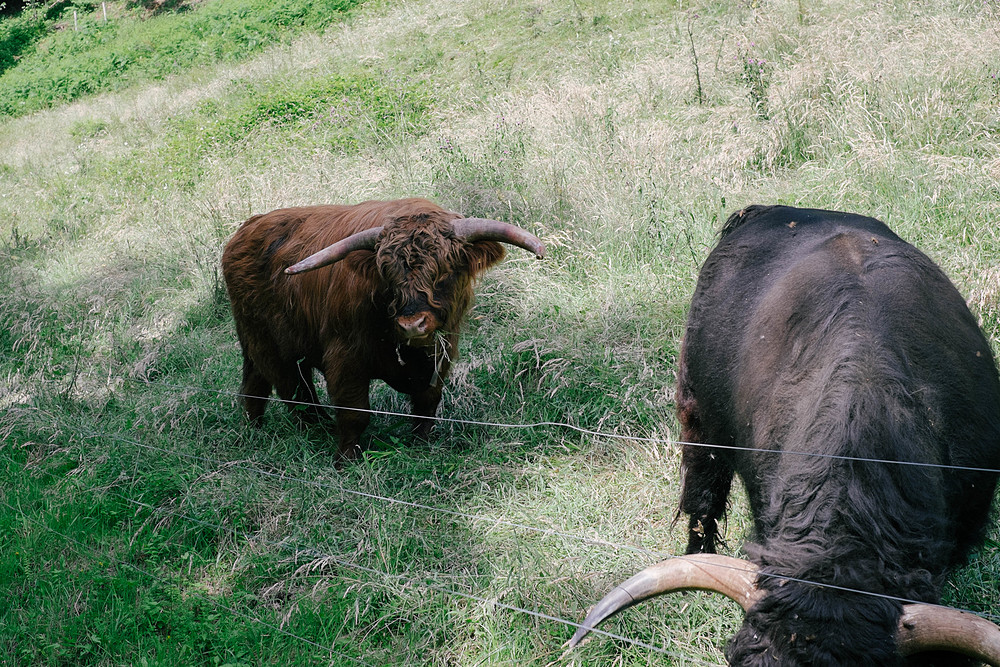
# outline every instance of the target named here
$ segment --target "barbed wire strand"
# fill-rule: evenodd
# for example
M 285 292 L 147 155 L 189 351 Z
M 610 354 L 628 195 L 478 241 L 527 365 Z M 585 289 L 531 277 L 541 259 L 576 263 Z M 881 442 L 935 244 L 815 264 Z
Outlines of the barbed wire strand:
M 303 554 L 350 569 L 386 579 L 398 579 L 411 585 L 428 589 L 449 596 L 460 597 L 575 628 L 583 627 L 581 623 L 488 598 L 447 588 L 435 583 L 430 583 L 399 574 L 390 573 L 347 561 L 309 546 L 291 545 L 286 542 L 262 539 L 239 531 L 234 527 L 225 526 L 189 516 L 179 511 L 155 506 L 123 495 L 114 491 L 77 484 L 78 489 L 86 491 L 104 491 L 114 495 L 127 503 L 142 507 L 156 514 L 173 516 L 195 524 L 213 529 L 218 532 L 226 532 L 248 543 L 260 544 L 293 552 L 296 556 Z M 668 656 L 714 667 L 715 663 L 710 663 L 632 638 L 593 627 L 592 633 L 621 641 Z M 1 500 L 9 508 L 40 527 L 75 543 L 82 548 L 88 548 L 79 541 L 37 521 Z M 312 645 L 367 665 L 361 660 L 340 654 L 325 646 L 297 636 L 280 628 L 274 628 L 294 638 L 301 639 Z M 213 600 L 207 599 L 222 608 L 269 627 L 274 627 L 266 622 L 241 613 Z M 164 583 L 167 582 L 132 565 L 110 556 L 108 558 Z M 7 456 L 0 455 L 4 459 L 13 464 L 19 463 Z M 90 550 L 90 555 L 96 554 L 95 550 Z M 44 471 L 54 477 L 55 473 Z
M 581 623 L 481 596 L 455 590 L 400 574 L 389 573 L 338 558 L 314 548 L 262 539 L 239 531 L 235 528 L 224 526 L 192 517 L 178 511 L 165 508 L 159 508 L 112 491 L 114 495 L 131 504 L 142 507 L 154 513 L 172 516 L 221 532 L 226 532 L 249 543 L 258 543 L 292 552 L 297 556 L 303 554 L 349 569 L 386 579 L 394 579 L 448 596 L 460 597 L 575 628 L 583 627 Z M 671 657 L 690 661 L 703 665 L 715 665 L 710 663 L 632 638 L 592 627 L 590 633 L 624 642 Z M 843 591 L 870 595 L 907 604 L 921 604 L 948 609 L 954 608 L 938 604 L 926 603 L 885 595 L 777 575 L 773 577 Z M 704 561 L 688 556 L 670 556 L 670 558 L 680 558 L 701 564 L 729 569 L 737 569 L 723 564 Z M 336 654 L 336 652 L 308 639 L 299 637 L 280 628 L 274 628 L 290 636 Z M 22 512 L 25 517 L 43 528 L 83 546 L 80 542 L 33 520 Z M 221 608 L 271 627 L 271 625 L 218 603 Z M 145 574 L 142 570 L 120 560 L 122 564 Z M 367 664 L 358 659 L 341 655 L 356 662 Z M 16 464 L 14 460 L 4 456 L 10 462 Z
M 371 667 L 366 661 L 340 652 L 294 633 L 242 611 L 230 607 L 218 601 L 194 591 L 189 591 L 194 595 L 208 602 L 216 607 L 289 637 L 327 652 L 332 656 L 346 659 L 359 664 Z M 39 521 L 14 507 L 1 498 L 0 502 L 12 511 L 38 527 L 56 535 L 78 548 L 78 553 L 93 558 L 98 553 L 79 540 L 63 533 Z M 123 566 L 133 570 L 164 585 L 170 585 L 166 580 L 158 576 L 110 554 L 100 554 L 100 555 Z
M 422 416 L 399 412 L 284 399 L 270 396 L 264 400 L 289 405 L 358 412 L 376 415 L 419 419 L 464 425 L 520 430 L 547 427 L 558 427 L 574 431 L 583 435 L 651 444 L 675 445 L 748 452 L 809 457 L 857 462 L 904 465 L 970 472 L 979 472 L 1000 474 L 1000 469 L 900 460 L 871 458 L 792 450 L 759 448 L 731 445 L 691 442 L 663 438 L 607 433 L 563 422 L 545 421 L 522 423 L 510 423 L 470 420 L 437 416 Z M 139 378 L 132 378 L 142 383 L 176 389 L 241 398 L 264 398 L 230 391 L 167 383 Z
M 293 482 L 336 491 L 345 494 L 407 507 L 435 512 L 458 518 L 521 529 L 546 535 L 553 535 L 567 538 L 590 544 L 631 551 L 654 558 L 663 558 L 663 554 L 640 547 L 618 543 L 598 538 L 590 537 L 549 528 L 541 528 L 527 524 L 462 512 L 347 488 L 342 486 L 265 470 L 259 468 L 167 449 L 144 443 L 114 433 L 92 433 L 83 437 L 101 437 L 113 439 L 143 448 L 211 464 L 218 467 L 242 470 L 285 481 Z
M 225 466 L 287 481 L 338 491 L 372 500 L 378 500 L 456 517 L 522 529 L 548 536 L 554 535 L 579 541 L 584 544 L 624 549 L 650 557 L 657 562 L 679 558 L 696 562 L 700 564 L 727 569 L 739 569 L 721 563 L 698 561 L 689 555 L 664 554 L 646 549 L 552 529 L 544 529 L 529 525 L 460 512 L 345 488 L 341 485 L 334 485 L 279 473 L 274 473 L 250 466 L 234 465 L 230 462 L 186 453 L 145 444 L 117 434 L 103 433 L 92 436 L 111 438 L 146 449 L 200 461 L 219 467 Z M 760 576 L 809 585 L 817 588 L 834 590 L 892 601 L 902 604 L 923 604 L 973 614 L 995 622 L 1000 620 L 1000 615 L 923 601 L 784 575 L 760 572 Z
M 668 445 L 686 445 L 733 450 L 778 453 L 862 462 L 910 465 L 978 472 L 996 473 L 1000 470 L 919 462 L 864 458 L 807 452 L 773 450 L 688 442 L 666 439 L 606 433 L 562 422 L 544 421 L 516 424 L 441 417 L 422 417 L 449 423 L 511 429 L 558 427 L 569 429 L 589 436 Z M 483 517 L 348 489 L 245 466 L 231 466 L 260 474 L 294 482 L 315 485 L 375 500 L 398 504 L 473 520 L 482 520 L 545 534 L 572 538 L 587 543 L 621 548 L 657 558 L 675 558 L 679 556 L 664 555 L 640 548 L 549 529 L 542 529 L 524 524 Z M 410 414 L 384 410 L 377 410 L 298 401 L 289 401 L 267 396 L 268 401 L 329 409 L 338 409 L 363 412 L 378 415 L 413 418 Z M 779 577 L 790 581 L 865 595 L 885 598 L 905 604 L 927 604 L 918 601 L 789 577 Z M 132 378 L 145 384 L 163 386 L 168 388 L 242 398 L 243 394 L 188 385 L 179 385 L 137 378 Z M 113 434 L 103 434 L 138 446 L 197 459 L 217 465 L 229 463 L 151 446 Z M 963 610 L 992 620 L 1000 617 L 992 614 Z
M 746 446 L 691 442 L 661 438 L 607 433 L 563 422 L 543 421 L 524 423 L 510 423 L 460 419 L 440 416 L 423 416 L 386 410 L 282 399 L 272 396 L 264 397 L 247 395 L 242 393 L 189 385 L 182 385 L 147 379 L 133 374 L 125 378 L 139 383 L 202 393 L 208 393 L 239 398 L 256 398 L 278 403 L 331 410 L 341 410 L 359 412 L 375 415 L 420 419 L 465 425 L 510 429 L 526 429 L 546 427 L 556 427 L 571 430 L 584 435 L 652 444 L 676 445 L 758 453 L 799 456 L 848 461 L 903 465 L 961 471 L 1000 474 L 1000 469 L 914 461 L 882 459 L 790 450 L 747 447 Z M 0 358 L 13 361 L 8 355 L 0 354 Z
M 791 450 L 759 448 L 743 446 L 693 442 L 663 438 L 607 433 L 567 423 L 547 420 L 534 422 L 514 423 L 473 420 L 439 416 L 422 416 L 394 411 L 283 399 L 272 396 L 264 397 L 247 395 L 242 393 L 189 385 L 181 385 L 148 379 L 132 375 L 128 379 L 145 384 L 201 393 L 221 395 L 236 398 L 255 398 L 283 404 L 332 410 L 341 410 L 365 413 L 375 415 L 430 420 L 445 423 L 516 430 L 521 430 L 546 427 L 560 428 L 595 437 L 653 444 L 674 445 L 778 455 L 788 455 L 846 461 L 902 465 L 960 471 L 1000 474 L 1000 469 L 905 460 L 883 459 Z
M 351 569 L 389 579 L 399 579 L 412 585 L 429 589 L 446 595 L 455 596 L 495 606 L 541 619 L 555 622 L 574 628 L 581 628 L 582 624 L 574 621 L 505 603 L 496 600 L 446 588 L 442 586 L 411 578 L 405 575 L 390 573 L 344 560 L 311 547 L 293 546 L 287 543 L 255 538 L 245 533 L 241 535 L 236 529 L 207 522 L 170 509 L 157 508 L 149 504 L 122 497 L 127 501 L 144 507 L 154 512 L 170 515 L 220 531 L 226 531 L 238 538 L 279 548 L 299 554 L 304 554 Z M 705 665 L 715 665 L 672 652 L 662 647 L 649 644 L 632 638 L 595 628 L 591 632 L 672 657 L 690 660 Z
M 764 577 L 810 585 L 811 586 L 873 597 L 903 604 L 915 604 L 940 608 L 944 610 L 959 611 L 994 620 L 1000 619 L 1000 616 L 953 607 L 937 603 L 931 603 L 895 596 L 776 574 L 759 573 Z M 124 500 L 143 506 L 150 510 L 174 515 L 220 531 L 229 531 L 234 535 L 248 541 L 255 541 L 287 549 L 283 543 L 255 538 L 246 534 L 240 535 L 235 529 L 207 522 L 164 508 L 160 508 L 116 494 Z M 705 566 L 744 572 L 742 568 L 713 561 L 700 560 L 698 554 L 666 555 L 661 558 L 667 560 L 679 559 Z M 326 558 L 348 567 L 357 567 L 367 572 L 381 574 L 385 576 L 407 578 L 403 575 L 389 574 L 347 562 L 343 562 L 335 557 L 319 551 L 311 547 L 306 547 L 303 552 L 313 551 L 315 555 Z M 627 638 L 600 631 L 596 627 L 592 631 L 642 646 L 646 648 L 659 649 Z M 583 624 L 556 617 L 541 615 L 545 618 L 578 628 Z M 513 610 L 537 615 L 528 610 L 513 607 Z M 442 591 L 464 596 L 462 592 Z

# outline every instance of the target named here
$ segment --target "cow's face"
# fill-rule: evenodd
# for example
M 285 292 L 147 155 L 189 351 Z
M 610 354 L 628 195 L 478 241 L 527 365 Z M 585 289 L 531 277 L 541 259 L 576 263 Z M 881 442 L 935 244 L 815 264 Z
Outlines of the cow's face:
M 435 333 L 457 331 L 461 318 L 471 304 L 473 280 L 484 270 L 503 257 L 503 247 L 493 242 L 468 243 L 456 236 L 448 216 L 442 213 L 403 217 L 387 224 L 378 240 L 375 257 L 377 269 L 389 293 L 388 315 L 393 322 L 398 340 L 410 346 L 428 346 L 433 344 Z
M 734 667 L 802 667 L 852 665 L 877 665 L 889 667 L 903 664 L 895 643 L 896 624 L 900 614 L 900 605 L 894 601 L 816 586 L 811 584 L 779 579 L 762 581 L 762 586 L 767 592 L 747 613 L 742 628 L 729 642 L 725 651 L 728 663 Z

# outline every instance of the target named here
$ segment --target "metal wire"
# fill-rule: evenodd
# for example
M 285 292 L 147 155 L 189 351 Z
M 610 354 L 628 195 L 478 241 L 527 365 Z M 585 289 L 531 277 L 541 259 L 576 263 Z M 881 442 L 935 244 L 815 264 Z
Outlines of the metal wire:
M 376 569 L 343 560 L 310 547 L 294 547 L 295 554 L 305 554 L 351 569 L 389 579 L 398 579 L 409 584 L 445 594 L 488 604 L 541 619 L 560 623 L 575 628 L 582 627 L 582 624 L 570 620 L 505 603 L 496 600 L 446 588 L 442 586 L 411 578 L 404 575 L 389 573 Z M 236 537 L 289 551 L 294 549 L 287 543 L 264 540 L 240 533 L 235 529 L 203 521 L 172 510 L 154 507 L 146 503 L 125 498 L 129 502 L 142 506 L 152 511 L 178 517 L 220 531 L 228 531 Z M 599 629 L 594 627 L 591 632 L 647 649 L 672 657 L 690 660 L 705 665 L 713 665 L 645 642 Z
M 249 543 L 256 543 L 318 558 L 345 568 L 387 579 L 396 579 L 411 585 L 447 595 L 471 600 L 575 628 L 583 627 L 578 622 L 476 595 L 447 588 L 438 584 L 416 579 L 403 575 L 386 572 L 341 559 L 311 547 L 298 546 L 283 542 L 262 539 L 229 527 L 195 518 L 178 511 L 154 506 L 128 497 L 116 492 L 77 484 L 78 489 L 86 491 L 106 491 L 128 503 L 142 507 L 152 512 L 177 517 L 189 522 L 213 529 L 218 532 L 226 532 Z M 702 665 L 715 665 L 645 642 L 594 627 L 592 633 L 621 641 L 671 657 L 682 659 Z M 238 611 L 202 595 L 194 593 L 221 608 L 337 655 L 364 664 L 360 659 L 338 653 L 327 647 L 274 626 L 266 622 Z M 72 537 L 63 534 L 35 520 L 4 501 L 0 500 L 5 505 L 36 525 L 74 543 L 80 548 L 87 549 L 86 545 Z M 109 559 L 163 583 L 168 583 L 160 578 L 122 560 L 108 555 Z M 17 461 L 4 455 L 0 457 L 17 466 Z M 97 553 L 90 549 L 90 555 Z M 54 477 L 54 473 L 45 473 Z
M 659 559 L 674 558 L 679 556 L 662 555 L 646 549 L 551 529 L 543 529 L 524 524 L 470 514 L 355 490 L 259 469 L 251 466 L 233 465 L 228 462 L 155 447 L 115 434 L 92 434 L 88 437 L 110 437 L 136 446 L 217 465 L 224 465 L 283 480 L 326 488 L 372 500 L 416 508 L 474 521 L 479 521 L 578 540 L 584 543 L 623 549 Z M 876 459 L 816 453 L 750 448 L 606 433 L 561 422 L 543 421 L 528 423 L 505 423 L 442 417 L 427 417 L 437 421 L 466 425 L 509 429 L 562 428 L 589 436 L 638 442 L 785 454 L 851 461 L 918 466 L 974 472 L 1000 473 L 995 469 L 882 459 Z M 575 627 L 581 627 L 578 623 L 466 593 L 450 590 L 439 586 L 347 562 L 319 552 L 314 553 L 344 567 L 387 578 L 395 578 L 445 594 L 459 596 Z M 929 604 L 919 601 L 789 577 L 778 577 L 787 580 L 810 585 L 891 600 L 904 604 Z M 285 400 L 267 397 L 275 402 L 363 412 L 378 415 L 401 417 L 415 417 L 405 413 Z M 133 378 L 149 385 L 242 398 L 240 393 Z M 673 655 L 658 647 L 594 628 L 593 632 L 631 643 L 643 648 Z M 157 508 L 126 498 L 126 500 L 159 512 L 165 512 L 221 530 L 232 530 L 177 513 Z M 997 621 L 1000 616 L 968 610 L 961 610 Z M 304 638 L 297 638 L 322 648 L 327 649 Z M 38 525 L 57 534 L 61 534 L 43 525 Z M 279 542 L 271 545 L 287 548 Z M 123 563 L 141 573 L 139 568 Z M 943 605 L 934 605 L 949 609 L 956 609 Z M 710 563 L 718 567 L 727 567 L 716 563 Z M 67 536 L 62 536 L 72 541 L 80 543 Z
M 284 635 L 327 652 L 332 656 L 343 658 L 362 665 L 370 665 L 366 661 L 337 651 L 331 648 L 295 634 L 287 630 L 242 611 L 230 607 L 196 591 L 192 590 L 188 593 L 200 598 L 219 608 Z M 58 536 L 75 546 L 80 554 L 95 558 L 96 552 L 74 537 L 65 534 L 37 520 L 14 507 L 4 500 L 0 499 L 0 503 L 38 527 Z M 101 557 L 133 570 L 162 584 L 169 585 L 168 581 L 158 576 L 110 554 L 101 553 Z
M 224 466 L 282 480 L 328 489 L 373 500 L 435 512 L 453 517 L 522 529 L 548 536 L 553 535 L 573 539 L 583 543 L 626 550 L 650 557 L 656 561 L 691 557 L 660 553 L 638 547 L 551 529 L 545 529 L 524 524 L 455 511 L 350 489 L 337 485 L 266 471 L 252 466 L 234 465 L 227 461 L 204 457 L 145 444 L 117 434 L 105 433 L 95 434 L 89 436 L 109 438 L 154 451 L 199 461 L 217 466 Z M 994 621 L 1000 621 L 1000 615 L 959 608 L 928 602 L 783 575 L 763 573 L 759 575 L 823 588 L 883 599 L 905 604 L 921 604 L 970 613 Z M 724 568 L 730 567 L 723 564 L 711 562 L 702 564 Z
M 469 420 L 457 418 L 421 416 L 398 412 L 282 399 L 269 396 L 265 400 L 284 404 L 359 412 L 375 415 L 413 418 L 465 425 L 511 429 L 530 429 L 546 427 L 556 427 L 571 430 L 581 434 L 596 437 L 654 444 L 675 445 L 748 452 L 798 456 L 858 462 L 902 465 L 970 472 L 1000 473 L 1000 469 L 965 466 L 924 462 L 860 457 L 779 449 L 771 449 L 692 442 L 660 438 L 626 435 L 602 432 L 562 422 L 546 421 L 523 423 L 511 423 Z M 209 393 L 239 398 L 263 398 L 229 391 L 174 384 L 136 378 L 141 383 L 203 393 Z

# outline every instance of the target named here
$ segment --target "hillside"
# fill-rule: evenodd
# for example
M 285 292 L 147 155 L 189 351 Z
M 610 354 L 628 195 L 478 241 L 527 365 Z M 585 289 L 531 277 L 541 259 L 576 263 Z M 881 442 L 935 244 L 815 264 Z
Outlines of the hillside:
M 1000 343 L 1000 3 L 975 1 L 633 0 L 312 1 L 206 0 L 155 5 L 71 1 L 0 18 L 0 576 L 0 665 L 547 665 L 558 659 L 573 627 L 605 591 L 656 558 L 684 550 L 683 526 L 675 525 L 680 459 L 673 395 L 678 346 L 699 268 L 728 213 L 753 203 L 784 203 L 876 215 L 938 262 L 967 299 L 997 353 Z M 481 281 L 437 424 L 427 442 L 410 437 L 405 399 L 380 383 L 372 391 L 371 449 L 359 463 L 336 469 L 330 433 L 303 427 L 274 405 L 259 430 L 245 424 L 237 404 L 241 358 L 219 266 L 222 247 L 245 218 L 282 206 L 426 196 L 465 215 L 497 218 L 533 230 L 550 250 L 542 263 L 515 249 Z M 594 638 L 564 664 L 724 664 L 722 647 L 742 621 L 736 604 L 692 593 L 658 600 L 617 616 L 603 628 L 626 639 Z M 1000 536 L 994 526 L 986 546 L 946 586 L 945 603 L 1000 619 Z M 740 491 L 725 526 L 729 553 L 738 554 L 751 521 Z

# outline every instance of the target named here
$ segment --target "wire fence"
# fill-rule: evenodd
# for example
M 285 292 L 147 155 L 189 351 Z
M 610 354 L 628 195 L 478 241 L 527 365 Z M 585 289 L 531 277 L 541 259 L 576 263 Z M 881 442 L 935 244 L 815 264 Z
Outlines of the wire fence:
M 153 513 L 175 517 L 213 530 L 219 533 L 228 533 L 242 541 L 292 553 L 296 558 L 303 555 L 384 580 L 392 580 L 445 595 L 474 601 L 528 616 L 562 624 L 573 629 L 581 627 L 579 622 L 453 589 L 434 582 L 394 573 L 389 573 L 340 558 L 307 544 L 269 540 L 240 531 L 233 527 L 205 521 L 168 508 L 159 507 L 130 498 L 112 490 L 76 484 L 78 490 L 94 492 L 99 491 L 112 494 L 125 502 L 145 509 Z M 166 580 L 113 555 L 95 551 L 76 539 L 50 527 L 0 499 L 2 504 L 39 528 L 52 533 L 68 542 L 80 553 L 96 560 L 103 558 L 129 568 L 145 576 L 165 584 Z M 360 659 L 341 653 L 248 614 L 233 609 L 199 593 L 199 597 L 218 607 L 309 645 L 361 664 L 369 664 Z M 589 538 L 480 517 L 368 494 L 361 494 L 369 498 L 398 503 L 455 516 L 517 526 L 545 534 L 556 534 L 578 538 L 585 542 L 590 542 Z M 658 653 L 702 665 L 713 665 L 668 649 L 598 628 L 590 632 Z M 189 455 L 118 438 L 125 441 L 163 453 L 188 457 Z M 316 484 L 310 480 L 281 476 L 282 479 L 301 483 Z M 602 540 L 602 544 L 624 548 L 631 548 L 644 553 L 653 553 Z M 15 466 L 19 462 L 0 454 L 0 458 Z M 254 468 L 242 468 L 270 476 L 274 474 Z M 205 462 L 226 463 L 221 461 L 197 457 L 191 457 Z M 329 485 L 318 484 L 326 488 L 336 488 Z M 435 579 L 429 572 L 426 579 Z M 336 576 L 325 572 L 322 576 Z M 45 472 L 54 477 L 55 473 Z
M 145 577 L 166 585 L 170 583 L 163 578 L 129 562 L 104 552 L 98 553 L 74 537 L 65 534 L 34 518 L 3 500 L 0 500 L 2 504 L 12 512 L 18 514 L 26 521 L 45 531 L 53 534 L 67 542 L 75 550 L 82 555 L 94 559 L 103 559 L 134 571 Z M 290 632 L 285 629 L 242 611 L 228 606 L 213 597 L 193 591 L 192 594 L 218 608 L 301 642 L 327 652 L 332 656 L 346 659 L 357 664 L 368 665 L 365 661 L 334 650 L 331 648 Z M 16 463 L 10 458 L 6 460 Z
M 674 439 L 631 435 L 600 431 L 564 422 L 552 421 L 540 421 L 517 423 L 465 419 L 441 416 L 427 417 L 396 411 L 285 399 L 270 396 L 263 399 L 270 402 L 293 406 L 316 408 L 329 411 L 361 412 L 375 416 L 385 416 L 425 420 L 459 425 L 512 430 L 529 430 L 545 428 L 561 429 L 592 437 L 641 443 L 671 446 L 686 446 L 718 450 L 747 452 L 879 464 L 888 464 L 946 470 L 1000 474 L 1000 468 L 978 467 L 932 462 L 862 457 L 783 449 L 756 448 L 743 445 L 728 445 L 713 443 L 692 442 Z M 163 382 L 130 375 L 130 380 L 146 385 L 228 397 L 233 399 L 254 398 L 259 399 L 263 397 L 247 396 L 238 392 Z M 0 355 L 9 361 L 10 357 Z M 109 368 L 108 375 L 113 374 Z
M 433 513 L 450 519 L 495 525 L 577 541 L 582 545 L 629 551 L 654 560 L 662 560 L 679 557 L 611 540 L 449 509 L 349 488 L 343 485 L 265 470 L 255 466 L 182 452 L 144 443 L 117 433 L 80 432 L 81 437 L 111 439 L 156 453 L 180 457 L 218 468 L 236 469 L 285 482 L 307 485 L 370 501 L 373 505 L 396 505 Z M 221 533 L 230 533 L 235 538 L 273 548 L 323 559 L 344 569 L 386 581 L 394 581 L 440 594 L 474 601 L 512 612 L 577 628 L 578 622 L 540 611 L 505 603 L 492 598 L 456 590 L 438 583 L 433 573 L 428 573 L 425 580 L 372 568 L 337 557 L 311 545 L 265 540 L 229 527 L 188 516 L 181 512 L 151 505 L 113 492 L 124 501 L 152 512 L 199 524 Z M 696 446 L 730 450 L 747 448 L 603 432 L 561 422 L 545 421 L 526 423 L 508 423 L 437 417 L 436 421 L 461 425 L 506 429 L 563 429 L 592 437 L 671 446 Z M 154 580 L 162 579 L 112 555 L 97 553 L 71 536 L 63 534 L 6 502 L 0 500 L 10 510 L 20 515 L 37 527 L 50 532 L 65 540 L 77 553 L 112 560 Z M 880 464 L 914 465 L 960 471 L 1000 473 L 994 469 L 922 462 L 864 458 L 802 452 L 781 451 L 781 455 L 787 454 Z M 332 657 L 342 658 L 358 664 L 368 664 L 364 660 L 341 653 L 246 613 L 226 606 L 209 596 L 202 596 L 211 604 L 309 645 L 329 652 Z M 593 632 L 640 648 L 698 664 L 712 664 L 636 639 L 594 628 Z M 132 377 L 143 384 L 240 399 L 240 393 L 187 385 L 181 385 Z M 780 577 L 804 584 L 890 600 L 903 604 L 915 603 L 919 601 L 795 578 Z M 363 409 L 373 415 L 412 418 L 409 414 L 385 410 Z M 994 621 L 1000 621 L 1000 615 L 961 609 Z M 358 408 L 319 404 L 320 408 L 332 410 L 363 410 Z M 286 401 L 271 397 L 271 401 L 316 406 L 310 403 Z M 20 465 L 14 459 L 3 457 L 12 465 Z M 765 448 L 750 451 L 776 453 Z M 726 566 L 711 562 L 712 568 Z
M 672 446 L 686 446 L 722 450 L 772 454 L 857 462 L 899 465 L 969 472 L 1000 473 L 1000 469 L 916 461 L 859 457 L 782 449 L 755 448 L 746 446 L 693 442 L 671 439 L 620 434 L 598 431 L 563 422 L 545 421 L 514 423 L 482 421 L 443 417 L 424 417 L 401 412 L 282 399 L 270 396 L 266 400 L 287 405 L 318 408 L 334 411 L 338 410 L 367 413 L 373 415 L 421 419 L 463 425 L 518 430 L 542 428 L 560 428 L 593 437 Z M 222 395 L 238 399 L 245 398 L 255 398 L 236 392 L 173 384 L 139 379 L 141 383 L 189 391 Z

